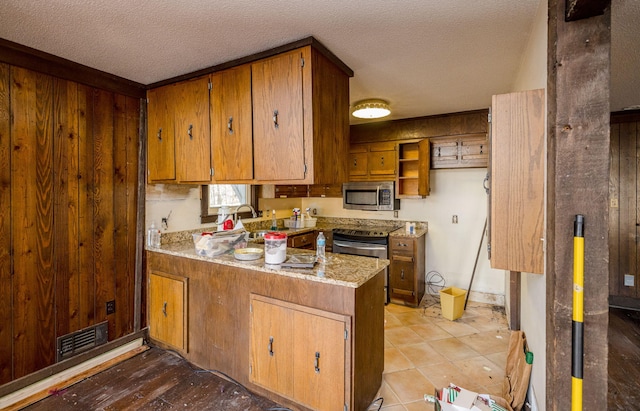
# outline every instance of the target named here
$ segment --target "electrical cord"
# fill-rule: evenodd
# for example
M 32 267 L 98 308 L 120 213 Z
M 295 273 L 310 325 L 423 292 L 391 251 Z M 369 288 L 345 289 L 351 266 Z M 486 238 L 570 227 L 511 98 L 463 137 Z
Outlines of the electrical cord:
M 433 270 L 426 273 L 426 280 L 425 285 L 426 291 L 420 305 L 423 309 L 423 313 L 432 306 L 439 305 L 440 301 L 439 291 L 443 289 L 446 285 L 446 281 L 442 275 L 437 271 Z

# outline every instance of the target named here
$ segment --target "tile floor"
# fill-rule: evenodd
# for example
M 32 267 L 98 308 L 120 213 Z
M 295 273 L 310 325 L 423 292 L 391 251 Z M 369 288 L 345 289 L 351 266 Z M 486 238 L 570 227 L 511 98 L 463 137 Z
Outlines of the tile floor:
M 510 332 L 503 307 L 469 301 L 462 317 L 454 322 L 442 317 L 439 302 L 427 297 L 420 308 L 412 308 L 394 304 L 387 305 L 385 309 L 385 366 L 382 385 L 377 397 L 383 397 L 382 411 L 405 411 L 434 410 L 433 404 L 424 401 L 424 394 L 433 394 L 435 387 L 447 386 L 450 382 L 477 392 L 501 395 Z M 370 410 L 378 410 L 380 401 L 371 405 Z

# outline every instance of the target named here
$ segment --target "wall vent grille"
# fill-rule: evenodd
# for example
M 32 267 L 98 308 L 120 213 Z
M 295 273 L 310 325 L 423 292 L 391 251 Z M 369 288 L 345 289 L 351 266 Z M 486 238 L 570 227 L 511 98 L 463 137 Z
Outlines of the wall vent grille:
M 57 362 L 67 359 L 97 346 L 104 344 L 108 341 L 108 321 L 103 321 L 105 322 L 62 336 L 57 338 Z

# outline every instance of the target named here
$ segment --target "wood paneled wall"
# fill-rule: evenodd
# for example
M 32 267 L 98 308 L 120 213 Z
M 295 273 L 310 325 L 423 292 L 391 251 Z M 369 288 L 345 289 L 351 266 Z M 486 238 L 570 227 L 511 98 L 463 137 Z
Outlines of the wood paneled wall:
M 108 320 L 110 341 L 133 331 L 134 311 L 134 287 L 140 100 L 5 64 L 0 64 L 0 382 L 7 382 L 55 363 L 56 337 Z M 106 315 L 106 301 L 116 301 L 116 314 Z

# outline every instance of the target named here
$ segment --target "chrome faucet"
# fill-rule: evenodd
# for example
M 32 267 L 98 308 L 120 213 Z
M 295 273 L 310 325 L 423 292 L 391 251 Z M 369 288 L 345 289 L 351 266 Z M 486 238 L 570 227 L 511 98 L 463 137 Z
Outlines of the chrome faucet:
M 247 207 L 251 210 L 252 216 L 252 218 L 256 218 L 257 216 L 257 214 L 254 208 L 249 204 L 242 204 L 238 206 L 237 206 L 233 213 L 234 219 L 234 228 L 237 223 L 238 216 L 238 212 L 241 208 L 246 207 Z

